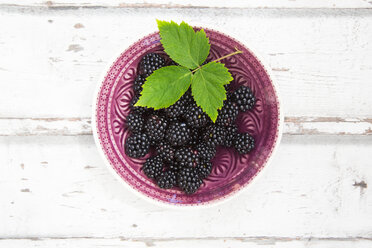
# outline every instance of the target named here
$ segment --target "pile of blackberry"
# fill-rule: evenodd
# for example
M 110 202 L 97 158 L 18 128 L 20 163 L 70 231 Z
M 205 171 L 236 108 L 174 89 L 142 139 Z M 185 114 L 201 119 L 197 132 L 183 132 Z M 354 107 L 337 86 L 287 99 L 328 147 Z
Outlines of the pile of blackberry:
M 255 145 L 254 138 L 247 133 L 239 133 L 235 122 L 239 113 L 252 109 L 256 101 L 255 97 L 250 89 L 245 86 L 240 86 L 235 92 L 228 92 L 227 97 L 215 123 L 197 106 L 189 90 L 174 104 L 166 109 L 158 110 L 134 106 L 138 100 L 144 83 L 147 77 L 156 70 L 164 66 L 174 64 L 174 62 L 156 53 L 149 53 L 143 57 L 139 64 L 139 73 L 133 84 L 134 96 L 131 103 L 131 111 L 126 120 L 126 125 L 130 132 L 125 144 L 125 153 L 132 158 L 142 158 L 151 151 L 155 151 L 153 156 L 147 159 L 142 168 L 143 173 L 149 178 L 155 181 L 160 188 L 169 189 L 177 186 L 187 194 L 192 194 L 196 192 L 211 172 L 213 166 L 211 161 L 215 156 L 217 146 L 234 147 L 239 154 L 245 154 L 251 151 Z

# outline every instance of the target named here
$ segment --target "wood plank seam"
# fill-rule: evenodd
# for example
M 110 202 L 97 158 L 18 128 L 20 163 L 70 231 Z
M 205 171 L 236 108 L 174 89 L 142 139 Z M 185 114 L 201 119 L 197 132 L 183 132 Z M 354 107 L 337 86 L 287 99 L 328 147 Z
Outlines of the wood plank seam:
M 71 136 L 82 135 L 92 135 L 91 122 L 91 118 L 0 118 L 0 136 L 13 136 L 54 135 Z M 284 124 L 284 134 L 287 135 L 372 135 L 372 119 L 368 118 L 351 118 L 329 117 L 286 117 Z
M 273 0 L 259 1 L 242 1 L 236 0 L 224 2 L 222 1 L 219 2 L 207 0 L 200 2 L 186 0 L 181 3 L 174 1 L 169 1 L 155 0 L 150 3 L 143 1 L 128 1 L 124 2 L 112 1 L 89 1 L 91 2 L 79 1 L 73 2 L 60 0 L 54 1 L 17 1 L 17 3 L 10 1 L 1 1 L 0 6 L 11 7 L 41 7 L 70 9 L 73 8 L 149 8 L 216 8 L 220 9 L 235 8 L 248 8 L 252 9 L 257 8 L 312 8 L 310 9 L 319 8 L 331 8 L 340 9 L 363 8 L 370 8 L 372 7 L 370 2 L 361 0 L 347 1 L 334 1 L 330 0 L 316 1 L 306 1 L 302 0 L 294 1 L 279 0 L 271 1 Z
M 137 241 L 144 242 L 151 241 L 156 242 L 179 241 L 188 241 L 193 240 L 197 241 L 208 240 L 237 240 L 245 242 L 254 242 L 259 240 L 263 240 L 279 242 L 294 241 L 354 241 L 361 240 L 372 241 L 372 237 L 354 236 L 356 237 L 315 237 L 311 236 L 305 237 L 294 237 L 262 236 L 240 237 L 176 237 L 165 238 L 149 237 L 125 237 L 121 236 L 115 237 L 109 237 L 87 236 L 77 236 L 73 237 L 0 237 L 0 241 L 3 240 L 31 240 L 35 241 L 46 240 L 55 240 L 78 239 L 108 239 L 106 240 L 114 239 L 118 239 L 122 241 Z

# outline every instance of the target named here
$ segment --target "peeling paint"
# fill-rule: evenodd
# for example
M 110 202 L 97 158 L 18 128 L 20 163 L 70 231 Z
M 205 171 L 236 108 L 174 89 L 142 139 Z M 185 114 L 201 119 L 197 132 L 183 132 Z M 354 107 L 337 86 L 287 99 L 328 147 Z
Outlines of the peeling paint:
M 84 28 L 84 25 L 80 23 L 76 23 L 74 26 L 74 28 L 79 29 Z
M 360 187 L 362 189 L 366 189 L 368 185 L 367 184 L 365 181 L 360 181 L 362 182 L 354 182 L 353 186 L 356 187 Z
M 77 52 L 84 50 L 84 48 L 78 44 L 71 44 L 66 51 L 71 51 L 76 53 Z
M 272 68 L 273 71 L 288 71 L 291 69 L 287 68 Z

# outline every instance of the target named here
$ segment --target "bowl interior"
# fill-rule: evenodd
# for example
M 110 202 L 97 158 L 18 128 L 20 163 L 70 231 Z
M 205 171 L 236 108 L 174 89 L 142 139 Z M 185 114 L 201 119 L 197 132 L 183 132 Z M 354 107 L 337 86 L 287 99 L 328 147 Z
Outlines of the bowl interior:
M 255 94 L 257 101 L 253 110 L 239 114 L 237 122 L 240 132 L 249 132 L 255 139 L 255 149 L 246 155 L 240 155 L 233 149 L 218 147 L 216 156 L 213 160 L 213 169 L 211 175 L 205 179 L 200 189 L 194 195 L 187 195 L 177 189 L 165 190 L 159 188 L 143 174 L 141 168 L 149 154 L 141 159 L 134 159 L 127 156 L 124 149 L 125 140 L 130 134 L 124 122 L 130 110 L 130 102 L 134 94 L 132 89 L 132 85 L 137 73 L 139 61 L 146 53 L 153 52 L 164 54 L 159 35 L 155 33 L 141 39 L 121 54 L 111 67 L 104 80 L 98 93 L 96 105 L 96 124 L 97 136 L 107 160 L 119 176 L 130 186 L 143 195 L 158 201 L 175 205 L 202 205 L 223 199 L 236 192 L 249 183 L 260 171 L 265 165 L 273 150 L 278 138 L 280 121 L 279 116 L 279 104 L 276 91 L 266 70 L 252 52 L 230 37 L 215 31 L 205 29 L 211 44 L 211 50 L 208 59 L 212 60 L 232 52 L 237 48 L 243 51 L 243 53 L 222 60 L 234 78 L 230 85 L 230 90 L 234 90 L 241 85 L 249 86 Z

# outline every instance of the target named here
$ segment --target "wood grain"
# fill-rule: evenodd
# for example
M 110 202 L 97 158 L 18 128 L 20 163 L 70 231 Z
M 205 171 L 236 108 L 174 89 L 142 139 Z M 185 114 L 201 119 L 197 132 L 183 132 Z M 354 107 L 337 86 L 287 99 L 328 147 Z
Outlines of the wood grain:
M 341 239 L 306 237 L 308 238 L 296 238 L 258 237 L 244 238 L 240 237 L 234 238 L 211 238 L 197 239 L 193 238 L 185 239 L 172 238 L 168 239 L 146 238 L 139 238 L 129 239 L 124 237 L 112 238 L 93 238 L 83 237 L 81 238 L 32 238 L 10 239 L 0 239 L 0 246 L 9 248 L 18 247 L 36 247 L 40 248 L 47 247 L 76 247 L 80 248 L 97 247 L 145 248 L 149 247 L 180 248 L 198 247 L 241 248 L 302 248 L 309 247 L 326 248 L 339 247 L 362 248 L 370 248 L 372 243 L 370 239 L 351 238 Z
M 227 1 L 219 0 L 207 0 L 201 1 L 187 0 L 181 1 L 183 2 L 172 0 L 154 0 L 150 1 L 130 0 L 121 1 L 115 0 L 95 0 L 91 1 L 79 0 L 72 1 L 68 0 L 46 1 L 36 1 L 18 0 L 17 2 L 6 0 L 1 0 L 0 5 L 13 6 L 29 6 L 55 8 L 65 7 L 102 8 L 114 7 L 117 8 L 371 8 L 371 1 L 355 0 L 314 0 L 310 1 L 304 0 L 255 0 L 251 1 L 239 0 L 231 0 Z
M 91 136 L 62 137 L 11 137 L 0 137 L 0 221 L 0 238 L 45 237 L 123 237 L 127 239 L 148 238 L 212 238 L 239 237 L 243 238 L 256 237 L 287 237 L 293 239 L 297 237 L 334 238 L 372 238 L 372 186 L 372 168 L 370 164 L 370 152 L 372 148 L 372 140 L 368 137 L 308 136 L 306 138 L 294 136 L 284 137 L 278 151 L 271 164 L 263 174 L 239 196 L 224 204 L 213 208 L 184 211 L 164 208 L 153 205 L 139 198 L 121 185 L 108 170 L 98 153 Z M 301 240 L 295 245 L 306 244 L 306 240 Z
M 86 118 L 91 116 L 93 92 L 106 68 L 118 54 L 139 38 L 156 30 L 155 18 L 178 21 L 182 18 L 191 24 L 204 26 L 222 31 L 242 41 L 259 53 L 270 64 L 280 89 L 286 116 L 298 117 L 307 116 L 311 117 L 372 118 L 372 82 L 372 44 L 371 40 L 372 26 L 372 9 L 350 9 L 346 10 L 334 9 L 315 10 L 311 9 L 285 9 L 281 10 L 267 9 L 159 9 L 155 8 L 83 9 L 50 10 L 42 8 L 14 8 L 1 7 L 0 12 L 0 55 L 1 100 L 0 109 L 0 118 Z
M 0 136 L 22 136 L 45 135 L 50 136 L 61 135 L 65 136 L 86 135 L 92 135 L 91 118 L 7 118 L 0 118 Z M 351 118 L 329 117 L 286 117 L 285 119 L 283 131 L 284 135 L 372 135 L 372 119 Z
M 176 1 L 172 0 L 77 1 L 0 0 L 0 247 L 173 247 L 322 247 L 372 247 L 372 200 L 370 154 L 372 147 L 372 83 L 372 2 L 368 0 L 255 0 L 251 1 L 235 0 Z M 106 68 L 116 56 L 139 38 L 156 30 L 155 18 L 178 21 L 183 20 L 191 24 L 220 30 L 240 40 L 268 62 L 280 88 L 285 115 L 284 136 L 278 152 L 268 170 L 239 196 L 231 201 L 217 207 L 195 211 L 172 210 L 158 207 L 138 198 L 126 189 L 110 174 L 98 153 L 91 135 L 91 116 L 93 92 Z

